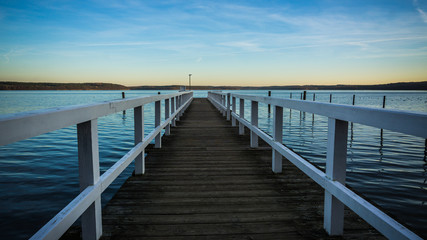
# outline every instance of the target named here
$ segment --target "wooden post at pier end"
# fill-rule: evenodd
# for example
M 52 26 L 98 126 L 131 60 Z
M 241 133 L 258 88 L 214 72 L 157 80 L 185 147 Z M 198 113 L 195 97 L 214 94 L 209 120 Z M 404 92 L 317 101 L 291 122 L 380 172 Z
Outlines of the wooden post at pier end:
M 268 104 L 268 112 L 270 115 L 271 111 L 271 106 L 272 105 Z M 268 91 L 268 97 L 271 97 L 271 91 Z
M 305 91 L 303 92 L 303 96 L 302 100 L 306 100 L 306 97 L 307 91 Z
M 122 99 L 125 99 L 125 92 L 122 92 Z M 123 115 L 127 114 L 126 113 L 126 110 L 123 110 Z

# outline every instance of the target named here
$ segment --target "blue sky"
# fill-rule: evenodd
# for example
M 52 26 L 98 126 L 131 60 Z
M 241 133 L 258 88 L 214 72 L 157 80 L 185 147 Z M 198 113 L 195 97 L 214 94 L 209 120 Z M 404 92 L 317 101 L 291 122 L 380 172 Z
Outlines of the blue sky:
M 53 1 L 0 1 L 0 81 L 73 82 L 111 82 L 130 86 L 151 85 L 187 84 L 189 72 L 193 74 L 193 85 L 294 85 L 317 84 L 368 84 L 407 81 L 427 81 L 427 0 L 315 1 L 116 1 Z

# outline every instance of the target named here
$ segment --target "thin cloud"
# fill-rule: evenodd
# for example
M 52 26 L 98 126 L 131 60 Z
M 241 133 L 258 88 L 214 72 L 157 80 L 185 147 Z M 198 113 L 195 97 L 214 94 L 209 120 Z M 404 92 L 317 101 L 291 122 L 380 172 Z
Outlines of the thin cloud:
M 136 46 L 149 45 L 154 43 L 148 42 L 112 42 L 110 43 L 94 43 L 80 44 L 80 46 L 89 47 L 100 47 L 117 46 Z
M 427 23 L 427 14 L 423 11 L 419 5 L 418 1 L 417 0 L 413 0 L 413 4 L 418 12 L 420 16 L 425 23 Z
M 427 15 L 422 9 L 418 8 L 417 9 L 417 10 L 420 14 L 421 17 L 426 24 L 427 22 Z
M 243 49 L 249 51 L 263 51 L 263 49 L 257 44 L 251 42 L 243 41 L 236 41 L 234 42 L 228 42 L 220 43 L 217 45 L 223 46 L 237 48 Z
M 395 58 L 414 57 L 422 57 L 427 56 L 427 52 L 414 52 L 412 53 L 399 53 L 383 54 L 371 55 L 353 56 L 349 56 L 345 58 L 347 59 L 368 59 L 387 58 Z

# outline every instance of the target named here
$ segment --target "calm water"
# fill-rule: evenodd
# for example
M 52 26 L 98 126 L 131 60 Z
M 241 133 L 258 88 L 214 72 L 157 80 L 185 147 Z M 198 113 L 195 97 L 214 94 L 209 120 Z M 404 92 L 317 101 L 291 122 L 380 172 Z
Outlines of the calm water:
M 76 126 L 72 126 L 36 137 L 0 147 L 0 239 L 20 239 L 30 237 L 78 194 L 78 176 Z M 347 182 L 349 186 L 383 208 L 402 222 L 410 226 L 427 238 L 427 214 L 427 173 L 425 139 L 384 130 L 382 136 L 380 129 L 350 123 L 349 128 Z M 0 114 L 6 114 L 61 106 L 90 103 L 121 98 L 121 91 L 0 91 Z M 327 119 L 321 116 L 284 109 L 284 143 L 302 156 L 324 169 L 326 154 Z M 427 92 L 334 91 L 309 91 L 306 99 L 313 101 L 313 92 L 318 102 L 329 102 L 329 93 L 333 94 L 332 103 L 352 104 L 352 95 L 356 94 L 356 105 L 382 108 L 382 96 L 387 96 L 386 108 L 423 112 L 427 112 Z M 133 147 L 133 111 L 129 109 L 125 115 L 119 113 L 100 118 L 98 124 L 101 173 L 104 172 Z M 133 171 L 132 163 L 102 196 L 103 204 L 110 199 L 116 190 Z M 268 114 L 266 105 L 260 104 L 260 127 L 269 134 L 272 129 L 272 116 Z M 148 134 L 153 128 L 154 118 L 153 114 L 154 104 L 150 104 L 145 107 L 145 129 Z M 294 99 L 300 99 L 300 91 L 273 91 L 272 97 L 290 98 L 291 92 Z M 158 91 L 126 91 L 126 97 L 156 95 Z M 230 91 L 245 94 L 267 95 L 267 91 Z M 195 91 L 195 97 L 206 97 L 206 91 Z M 250 116 L 249 104 L 246 104 L 245 115 Z M 175 91 L 160 91 L 164 94 Z

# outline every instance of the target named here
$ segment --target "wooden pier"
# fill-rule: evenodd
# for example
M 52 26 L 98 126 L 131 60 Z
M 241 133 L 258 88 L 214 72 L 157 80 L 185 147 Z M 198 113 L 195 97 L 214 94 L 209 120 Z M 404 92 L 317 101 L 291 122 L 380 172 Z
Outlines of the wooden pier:
M 427 114 L 298 100 L 217 92 L 208 92 L 208 99 L 193 99 L 193 92 L 181 92 L 125 99 L 75 106 L 69 106 L 8 115 L 0 117 L 0 145 L 5 145 L 71 126 L 77 127 L 80 193 L 29 239 L 35 240 L 42 239 L 71 239 L 75 238 L 92 239 L 228 239 L 305 239 L 350 238 L 376 239 L 384 237 L 395 239 L 423 239 L 348 187 L 345 182 L 347 154 L 348 123 L 356 123 L 420 137 L 427 139 Z M 319 169 L 283 144 L 283 108 L 328 117 L 326 171 Z M 134 146 L 101 175 L 99 167 L 98 118 L 124 111 L 133 108 L 134 118 Z M 101 195 L 108 187 L 132 162 L 136 176 L 130 177 L 105 208 L 101 210 Z M 259 104 L 269 104 L 273 110 L 272 137 L 258 127 Z M 148 135 L 144 134 L 144 106 L 154 103 L 154 127 Z M 79 233 L 69 228 L 80 218 L 82 229 Z M 250 109 L 250 116 L 243 116 Z M 149 145 L 154 140 L 154 147 Z
M 248 132 L 240 136 L 238 127 L 234 127 L 205 99 L 195 99 L 175 127 L 171 128 L 171 135 L 162 137 L 162 148 L 145 148 L 148 155 L 145 160 L 146 170 L 144 175 L 130 177 L 102 211 L 103 239 L 254 239 L 325 239 L 330 238 L 323 228 L 323 212 L 324 190 L 289 161 L 283 160 L 283 172 L 275 175 L 271 169 L 272 150 L 267 144 L 260 142 L 260 148 L 250 148 L 250 140 Z M 346 207 L 343 238 L 352 238 L 374 239 L 383 238 L 379 233 Z

